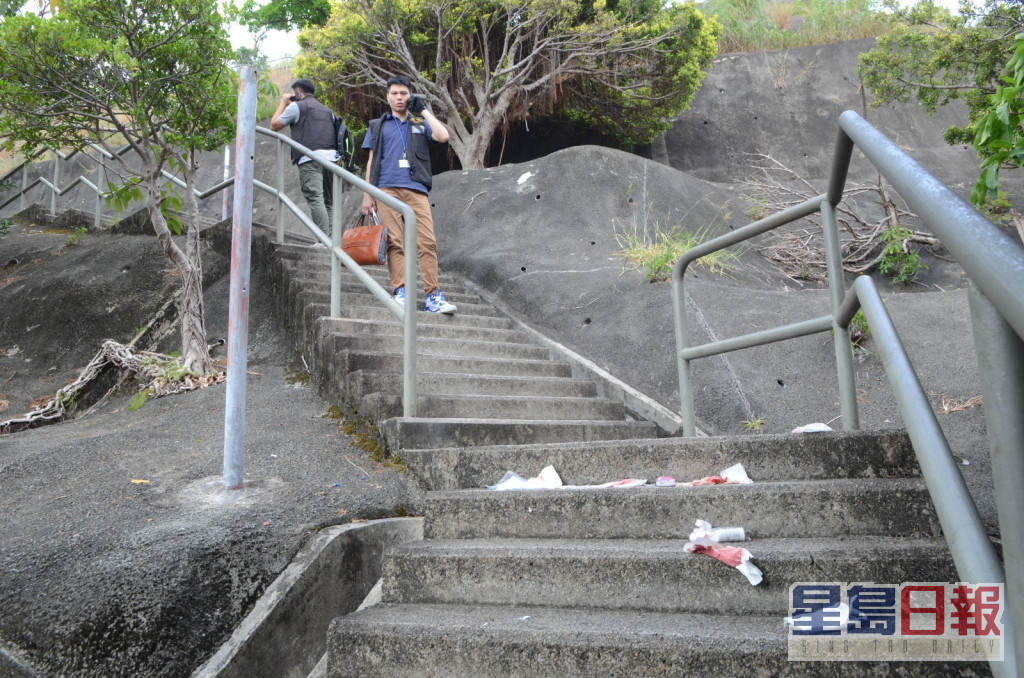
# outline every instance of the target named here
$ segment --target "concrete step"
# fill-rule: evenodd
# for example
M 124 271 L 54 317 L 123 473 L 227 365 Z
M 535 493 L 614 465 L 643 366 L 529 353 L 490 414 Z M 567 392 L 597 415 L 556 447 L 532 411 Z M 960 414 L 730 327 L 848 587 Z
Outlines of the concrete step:
M 529 334 L 521 330 L 448 324 L 442 321 L 417 323 L 417 337 L 486 341 L 529 344 Z M 318 340 L 330 334 L 335 334 L 352 336 L 357 335 L 400 337 L 404 336 L 404 325 L 396 320 L 392 322 L 364 320 L 353 318 L 325 318 L 317 324 Z
M 939 677 L 988 675 L 987 666 L 981 663 L 905 662 L 788 662 L 785 630 L 779 616 L 694 614 L 520 606 L 406 605 L 381 604 L 333 621 L 328 637 L 328 675 L 332 678 L 555 678 L 575 677 L 628 678 L 661 676 L 702 678 L 824 676 L 867 678 L 890 675 Z
M 316 292 L 330 294 L 330 276 L 305 277 L 293 276 L 289 280 L 290 284 L 300 285 Z M 462 291 L 463 286 L 459 286 L 460 290 L 454 287 L 442 290 L 446 299 L 456 304 L 470 303 L 475 304 L 485 303 L 478 294 Z M 360 282 L 349 277 L 344 277 L 340 290 L 343 297 L 351 295 L 371 295 L 368 289 Z M 417 291 L 418 304 L 422 306 L 426 296 L 425 291 L 420 287 Z M 390 291 L 389 285 L 384 283 L 383 288 Z M 407 289 L 407 297 L 411 292 Z
M 943 539 L 906 539 L 874 536 L 839 539 L 759 539 L 727 545 L 746 547 L 766 578 L 756 587 L 734 569 L 708 556 L 684 552 L 685 539 L 665 540 L 622 539 L 617 540 L 521 539 L 467 540 L 429 540 L 407 543 L 394 549 L 384 563 L 382 601 L 392 603 L 535 605 L 562 607 L 646 610 L 661 612 L 706 612 L 711 599 L 721 614 L 775 614 L 783 618 L 789 610 L 789 588 L 793 583 L 819 580 L 853 582 L 956 581 L 956 571 Z
M 557 396 L 575 398 L 595 397 L 597 389 L 595 382 L 559 377 L 544 377 L 494 376 L 475 374 L 452 374 L 424 372 L 420 370 L 417 375 L 417 393 L 424 394 L 515 396 Z M 398 372 L 389 372 L 360 370 L 348 375 L 347 380 L 348 392 L 355 398 L 374 392 L 401 393 L 403 388 L 402 375 Z
M 421 311 L 417 311 L 417 324 L 423 323 L 508 329 L 512 328 L 513 324 L 509 318 L 492 314 L 488 315 L 477 315 L 460 311 L 458 314 L 451 315 L 428 313 Z M 338 317 L 387 322 L 396 321 L 397 317 L 381 305 L 347 305 L 343 304 Z M 313 304 L 305 310 L 306 314 L 315 318 L 330 318 L 330 308 L 329 304 Z
M 550 349 L 532 344 L 441 338 L 426 336 L 417 338 L 417 355 L 434 355 L 458 357 L 476 357 L 503 358 L 525 360 L 542 360 L 550 357 Z M 367 351 L 402 352 L 404 345 L 404 337 L 397 335 L 381 335 L 377 336 L 365 334 L 343 335 L 336 332 L 324 337 L 320 346 L 322 351 L 342 351 L 346 350 Z
M 900 477 L 918 475 L 919 471 L 909 439 L 904 433 L 852 433 L 837 432 L 808 435 L 762 435 L 698 438 L 674 438 L 505 446 L 483 446 L 403 451 L 403 459 L 431 491 L 486 487 L 510 469 L 526 477 L 535 476 L 544 466 L 553 465 L 566 484 L 599 484 L 614 478 L 629 477 L 656 478 L 665 474 L 683 482 L 717 474 L 728 467 L 741 462 L 754 482 L 838 478 Z
M 330 291 L 322 291 L 317 288 L 304 288 L 296 297 L 299 304 L 324 304 L 330 306 Z M 470 303 L 462 302 L 456 304 L 458 313 L 469 315 L 495 316 L 499 313 L 493 306 L 483 303 Z M 340 302 L 342 307 L 361 306 L 367 305 L 372 306 L 380 302 L 369 292 L 354 294 L 342 295 Z M 424 308 L 422 299 L 417 302 L 417 309 L 422 312 Z
M 526 378 L 570 378 L 571 366 L 566 363 L 543 360 L 511 360 L 479 357 L 473 358 L 423 355 L 417 357 L 417 373 L 440 373 L 465 377 L 482 376 L 504 377 L 516 375 Z M 363 371 L 376 371 L 402 373 L 403 355 L 397 352 L 367 351 L 344 351 L 334 355 L 329 367 L 332 374 L 342 375 Z
M 326 254 L 321 256 L 308 256 L 294 259 L 290 258 L 282 259 L 283 264 L 290 274 L 307 277 L 318 278 L 324 275 L 329 282 L 330 278 L 330 261 Z M 387 289 L 390 289 L 390 277 L 386 266 L 364 266 L 362 269 Z M 452 274 L 441 272 L 438 277 L 438 284 L 445 293 L 449 287 L 459 292 L 464 291 L 464 283 L 457 277 Z M 342 268 L 342 280 L 357 281 L 356 277 Z M 422 278 L 418 278 L 417 287 L 422 289 Z
M 425 539 L 524 538 L 612 539 L 687 539 L 696 519 L 704 519 L 716 526 L 743 527 L 750 538 L 796 538 L 878 535 L 897 537 L 938 537 L 941 530 L 923 479 L 852 479 L 763 483 L 693 487 L 655 487 L 513 491 L 465 490 L 429 493 L 425 499 Z
M 593 421 L 450 419 L 414 418 L 395 417 L 379 423 L 379 428 L 390 450 L 418 449 L 459 446 L 464 447 L 499 444 L 532 444 L 541 442 L 588 441 L 652 437 L 656 435 L 656 426 L 650 422 L 624 421 Z
M 447 339 L 427 336 L 416 338 L 416 355 L 449 355 L 455 357 L 490 357 L 520 359 L 520 361 L 541 361 L 551 356 L 551 351 L 548 347 L 524 343 L 512 343 L 504 341 L 478 341 L 467 339 Z M 346 335 L 333 333 L 325 337 L 320 350 L 378 350 L 388 352 L 400 352 L 404 344 L 404 338 L 396 335 L 382 335 L 378 336 L 363 334 Z
M 437 394 L 433 395 L 417 395 L 417 416 L 438 419 L 461 418 L 479 420 L 535 420 L 625 420 L 625 410 L 622 402 L 608 399 L 528 396 L 462 395 Z M 400 394 L 372 393 L 360 398 L 358 410 L 377 421 L 401 416 L 403 411 L 403 400 Z

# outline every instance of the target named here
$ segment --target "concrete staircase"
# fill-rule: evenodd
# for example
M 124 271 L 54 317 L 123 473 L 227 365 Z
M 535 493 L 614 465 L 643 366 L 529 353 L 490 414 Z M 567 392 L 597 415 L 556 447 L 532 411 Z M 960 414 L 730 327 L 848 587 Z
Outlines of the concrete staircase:
M 600 397 L 594 382 L 573 377 L 571 364 L 552 360 L 550 348 L 530 343 L 528 333 L 513 329 L 513 323 L 451 276 L 442 274 L 440 282 L 446 297 L 460 308 L 455 316 L 424 313 L 422 288 L 418 292 L 417 419 L 402 418 L 402 324 L 359 283 L 343 271 L 341 318 L 330 318 L 329 255 L 326 250 L 288 244 L 274 247 L 273 278 L 280 286 L 281 311 L 301 336 L 315 378 L 324 392 L 353 406 L 358 413 L 377 422 L 388 447 L 395 452 L 443 447 L 639 438 L 656 436 L 656 425 L 629 418 L 621 401 Z M 384 267 L 368 269 L 386 289 L 390 289 Z
M 345 284 L 342 319 L 327 319 L 327 252 L 295 246 L 277 246 L 272 257 L 284 310 L 305 339 L 323 387 L 378 421 L 390 448 L 411 467 L 426 487 L 424 540 L 393 548 L 385 558 L 381 603 L 335 620 L 329 632 L 327 661 L 318 674 L 335 677 L 630 676 L 762 676 L 989 675 L 985 663 L 788 662 L 784 625 L 790 584 L 800 581 L 897 583 L 958 580 L 906 436 L 895 434 L 829 434 L 690 439 L 656 438 L 653 424 L 628 420 L 621 404 L 599 397 L 594 383 L 573 377 L 569 365 L 555 361 L 450 276 L 441 280 L 445 295 L 461 308 L 455 317 L 420 316 L 419 419 L 400 418 L 400 325 L 359 287 Z M 685 488 L 575 489 L 498 492 L 479 489 L 498 480 L 508 468 L 529 476 L 552 463 L 567 485 L 589 485 L 628 477 L 697 479 L 741 462 L 755 484 Z M 708 557 L 686 553 L 682 547 L 697 518 L 719 526 L 743 526 L 764 581 L 755 588 L 734 569 Z

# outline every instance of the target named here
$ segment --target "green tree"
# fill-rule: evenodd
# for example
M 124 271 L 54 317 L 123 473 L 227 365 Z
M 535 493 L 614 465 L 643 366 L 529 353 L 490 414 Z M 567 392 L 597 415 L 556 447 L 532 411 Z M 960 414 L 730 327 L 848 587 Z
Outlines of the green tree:
M 954 101 L 961 101 L 968 107 L 965 124 L 948 128 L 943 135 L 950 144 L 974 143 L 982 159 L 982 190 L 976 186 L 971 200 L 981 206 L 998 185 L 998 169 L 1002 164 L 1018 165 L 1023 142 L 1019 125 L 1010 125 L 1009 113 L 1014 107 L 1013 90 L 1001 88 L 1004 76 L 1011 78 L 1006 84 L 1010 89 L 1019 78 L 1009 66 L 1015 52 L 1017 35 L 1024 31 L 1024 6 L 1019 2 L 988 0 L 978 7 L 966 3 L 954 14 L 925 0 L 908 9 L 900 9 L 893 0 L 887 0 L 892 32 L 879 38 L 876 47 L 860 56 L 859 73 L 873 95 L 873 106 L 895 101 L 917 100 L 929 114 Z M 991 121 L 992 114 L 1006 126 L 997 131 Z M 990 121 L 979 128 L 982 120 Z
M 235 88 L 225 64 L 233 54 L 214 0 L 62 0 L 58 12 L 48 19 L 32 15 L 10 17 L 0 24 L 0 136 L 25 144 L 27 152 L 39 147 L 81 149 L 90 141 L 112 152 L 126 142 L 132 150 L 113 167 L 124 181 L 111 192 L 121 205 L 138 198 L 144 203 L 161 246 L 179 272 L 183 289 L 180 311 L 183 365 L 200 374 L 211 370 L 205 330 L 197 200 L 193 192 L 199 152 L 216 148 L 232 137 Z M 187 186 L 180 196 L 161 178 L 164 169 L 178 172 Z M 172 229 L 185 229 L 184 248 L 172 239 Z
M 326 23 L 331 13 L 331 0 L 274 0 L 262 5 L 256 0 L 246 0 L 238 9 L 240 22 L 255 32 L 270 30 L 287 31 L 304 27 L 308 25 L 322 25 Z
M 975 121 L 973 145 L 982 157 L 981 174 L 972 191 L 971 201 L 980 206 L 998 196 L 999 174 L 1002 167 L 1020 167 L 1024 162 L 1024 135 L 1021 130 L 1024 119 L 1024 34 L 1017 34 L 1013 55 L 1007 65 L 1007 74 L 1002 79 L 1003 84 L 997 86 L 995 91 L 987 97 L 987 110 Z
M 335 109 L 345 115 L 364 119 L 382 97 L 386 79 L 395 74 L 406 75 L 449 130 L 451 147 L 465 168 L 483 168 L 487 149 L 499 126 L 556 111 L 581 120 L 627 145 L 649 142 L 671 125 L 668 119 L 687 108 L 716 52 L 717 22 L 704 16 L 692 3 L 666 6 L 647 0 L 608 2 L 561 0 L 339 0 L 324 27 L 308 26 L 299 37 L 304 53 L 297 58 L 296 73 L 316 80 Z

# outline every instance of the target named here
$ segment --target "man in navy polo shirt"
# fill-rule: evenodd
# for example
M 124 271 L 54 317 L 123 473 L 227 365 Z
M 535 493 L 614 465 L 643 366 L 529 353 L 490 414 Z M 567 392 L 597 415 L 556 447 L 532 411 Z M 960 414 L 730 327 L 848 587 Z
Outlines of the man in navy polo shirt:
M 450 135 L 444 125 L 427 109 L 422 98 L 411 94 L 411 81 L 403 76 L 395 76 L 387 81 L 387 99 L 391 112 L 371 121 L 361 148 L 370 150 L 366 180 L 412 208 L 416 217 L 419 266 L 426 294 L 425 310 L 432 313 L 455 314 L 457 307 L 445 299 L 438 285 L 438 270 L 436 244 L 431 207 L 427 196 L 432 185 L 432 176 L 429 153 L 429 142 L 447 143 Z M 379 206 L 369 194 L 364 194 L 361 213 L 368 214 L 377 209 L 387 230 L 387 262 L 395 301 L 404 307 L 406 298 L 405 285 L 404 220 L 401 214 L 383 204 Z

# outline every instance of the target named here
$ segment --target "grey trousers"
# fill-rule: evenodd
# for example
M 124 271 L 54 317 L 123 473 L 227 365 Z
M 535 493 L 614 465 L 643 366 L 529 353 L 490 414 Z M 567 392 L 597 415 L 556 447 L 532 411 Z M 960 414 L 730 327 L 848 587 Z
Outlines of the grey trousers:
M 314 161 L 298 164 L 300 187 L 309 207 L 311 219 L 326 235 L 331 236 L 331 222 L 333 198 L 333 191 L 332 174 L 318 162 Z

